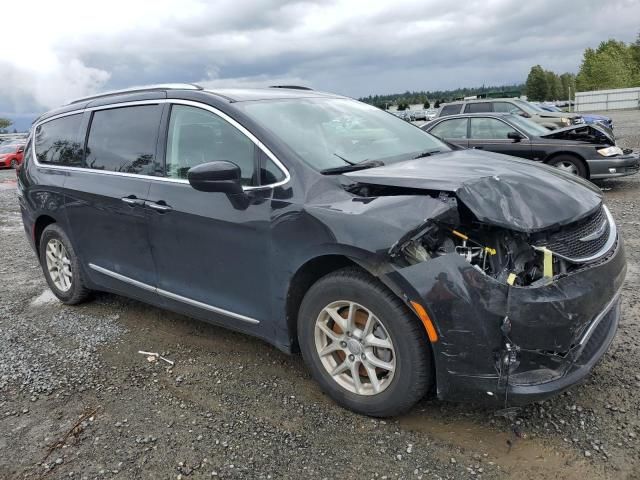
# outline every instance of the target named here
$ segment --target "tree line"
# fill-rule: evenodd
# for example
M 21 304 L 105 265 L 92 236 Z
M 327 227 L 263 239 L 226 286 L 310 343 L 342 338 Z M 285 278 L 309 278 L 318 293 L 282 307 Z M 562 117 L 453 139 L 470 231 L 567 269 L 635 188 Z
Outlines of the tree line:
M 551 101 L 563 99 L 573 99 L 576 91 L 587 91 L 635 87 L 640 86 L 640 33 L 634 43 L 627 44 L 624 42 L 611 39 L 601 42 L 596 49 L 588 48 L 584 51 L 583 58 L 578 74 L 566 73 L 559 75 L 551 71 L 545 70 L 539 65 L 532 66 L 525 84 L 525 91 L 529 100 L 540 101 Z
M 407 91 L 403 93 L 399 93 L 383 95 L 370 95 L 366 97 L 359 98 L 360 101 L 385 109 L 396 104 L 399 110 L 409 109 L 409 105 L 421 104 L 425 109 L 431 107 L 438 108 L 441 103 L 447 102 L 456 99 L 479 94 L 495 94 L 501 92 L 510 92 L 509 96 L 513 96 L 511 92 L 515 91 L 520 92 L 524 90 L 524 84 L 515 84 L 511 85 L 495 86 L 467 87 L 447 90 L 421 91 Z

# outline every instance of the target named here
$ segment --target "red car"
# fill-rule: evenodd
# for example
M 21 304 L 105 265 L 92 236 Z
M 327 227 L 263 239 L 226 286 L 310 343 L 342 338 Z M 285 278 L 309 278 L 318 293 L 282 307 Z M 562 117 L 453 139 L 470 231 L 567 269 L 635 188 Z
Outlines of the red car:
M 16 168 L 22 163 L 23 155 L 25 144 L 14 144 L 12 145 L 0 145 L 0 168 L 4 167 L 9 168 Z

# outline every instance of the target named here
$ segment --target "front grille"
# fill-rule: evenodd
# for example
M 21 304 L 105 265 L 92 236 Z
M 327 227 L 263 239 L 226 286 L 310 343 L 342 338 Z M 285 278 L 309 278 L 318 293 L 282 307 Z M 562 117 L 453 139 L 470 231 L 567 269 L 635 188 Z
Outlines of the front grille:
M 602 205 L 598 211 L 585 219 L 569 225 L 559 232 L 550 236 L 538 243 L 539 246 L 543 246 L 555 253 L 568 259 L 579 259 L 589 257 L 595 255 L 602 250 L 610 236 L 612 226 Z M 601 235 L 589 240 L 580 240 L 586 237 L 597 232 L 602 228 L 603 223 L 606 225 Z

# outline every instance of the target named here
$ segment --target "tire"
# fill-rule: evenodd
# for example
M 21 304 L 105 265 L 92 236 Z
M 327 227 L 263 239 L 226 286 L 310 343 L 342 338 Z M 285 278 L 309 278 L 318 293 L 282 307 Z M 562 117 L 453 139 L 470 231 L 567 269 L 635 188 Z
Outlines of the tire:
M 575 156 L 569 155 L 559 155 L 546 162 L 551 166 L 555 167 L 572 174 L 579 176 L 583 178 L 587 178 L 587 170 L 585 165 L 583 161 Z
M 16 169 L 18 167 L 18 163 L 17 160 L 13 159 L 10 164 L 10 166 L 12 169 Z
M 50 289 L 61 302 L 71 305 L 81 303 L 89 297 L 90 291 L 86 286 L 81 266 L 72 244 L 63 229 L 54 223 L 46 227 L 41 236 L 39 244 L 39 256 L 44 275 Z M 48 250 L 50 246 L 58 252 L 62 252 L 66 258 L 51 256 L 52 260 L 49 264 L 47 257 L 52 252 Z M 70 278 L 60 272 L 61 267 L 66 271 L 70 271 Z M 60 280 L 61 275 L 65 277 L 66 283 Z M 69 269 L 64 269 L 67 264 Z M 53 265 L 53 270 L 49 267 Z
M 377 417 L 395 416 L 407 411 L 424 396 L 431 386 L 433 375 L 431 348 L 422 324 L 400 299 L 377 280 L 361 269 L 349 267 L 330 273 L 312 285 L 303 299 L 298 316 L 298 340 L 304 360 L 314 378 L 328 395 L 340 405 L 360 414 Z M 353 304 L 354 322 L 361 322 L 352 332 L 344 332 L 326 309 L 330 307 L 335 314 L 349 316 L 346 312 L 351 310 L 349 304 Z M 350 370 L 333 376 L 329 370 L 347 363 L 356 364 L 357 383 Z M 390 344 L 392 349 L 372 347 L 366 339 Z M 370 318 L 374 337 L 364 332 Z M 393 371 L 378 367 L 381 358 L 384 365 L 394 365 Z M 325 333 L 328 328 L 333 337 L 342 341 L 336 343 Z M 320 353 L 323 349 L 336 350 L 321 357 Z M 348 321 L 344 316 L 341 321 L 348 326 Z M 318 324 L 324 324 L 325 330 L 319 329 Z M 371 379 L 371 374 L 375 377 L 376 386 Z M 376 366 L 372 367 L 371 361 L 375 361 Z

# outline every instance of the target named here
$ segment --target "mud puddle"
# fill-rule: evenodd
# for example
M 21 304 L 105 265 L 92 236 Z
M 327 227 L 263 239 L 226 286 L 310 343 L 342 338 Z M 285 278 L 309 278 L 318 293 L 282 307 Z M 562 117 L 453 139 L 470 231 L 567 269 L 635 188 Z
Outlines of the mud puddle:
M 460 449 L 478 459 L 480 464 L 498 465 L 505 474 L 505 478 L 552 480 L 582 480 L 594 478 L 619 478 L 620 472 L 606 472 L 603 468 L 594 466 L 555 440 L 527 438 L 526 433 L 522 434 L 522 438 L 513 433 L 506 420 L 502 431 L 462 419 L 440 418 L 430 418 L 429 411 L 400 418 L 400 426 L 404 429 L 427 434 L 435 440 Z

